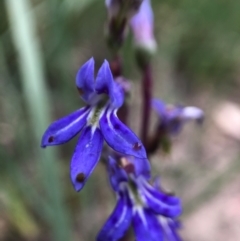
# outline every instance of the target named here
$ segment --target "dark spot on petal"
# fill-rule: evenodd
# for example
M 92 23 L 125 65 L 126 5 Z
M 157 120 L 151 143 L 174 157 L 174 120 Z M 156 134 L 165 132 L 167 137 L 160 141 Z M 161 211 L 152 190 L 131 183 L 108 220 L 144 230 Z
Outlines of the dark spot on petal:
M 115 129 L 119 130 L 120 129 L 120 125 L 119 124 L 115 124 L 114 127 Z
M 48 139 L 48 142 L 51 143 L 54 141 L 54 137 L 52 136 L 51 135 Z
M 76 180 L 76 181 L 81 183 L 84 182 L 85 178 L 85 174 L 83 173 L 79 173 L 78 175 L 77 173 Z
M 80 95 L 83 95 L 84 93 L 83 89 L 81 88 L 77 88 Z
M 133 173 L 135 172 L 135 168 L 133 164 L 132 163 L 128 163 L 128 164 L 124 166 L 124 169 L 128 174 Z
M 133 150 L 137 151 L 141 149 L 142 145 L 138 142 L 136 142 L 133 146 Z
M 119 217 L 118 216 L 114 216 L 113 218 L 112 216 L 111 222 L 112 220 L 112 225 L 117 225 L 115 224 L 119 221 Z

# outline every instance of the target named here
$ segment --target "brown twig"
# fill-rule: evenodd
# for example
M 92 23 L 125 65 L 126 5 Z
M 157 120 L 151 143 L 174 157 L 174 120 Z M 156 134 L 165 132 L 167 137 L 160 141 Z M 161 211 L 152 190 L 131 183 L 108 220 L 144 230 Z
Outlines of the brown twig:
M 146 65 L 143 72 L 142 89 L 143 109 L 142 115 L 142 119 L 141 136 L 143 144 L 146 146 L 147 144 L 148 133 L 150 121 L 150 115 L 151 105 L 152 93 L 153 83 L 152 76 L 152 72 L 150 64 Z

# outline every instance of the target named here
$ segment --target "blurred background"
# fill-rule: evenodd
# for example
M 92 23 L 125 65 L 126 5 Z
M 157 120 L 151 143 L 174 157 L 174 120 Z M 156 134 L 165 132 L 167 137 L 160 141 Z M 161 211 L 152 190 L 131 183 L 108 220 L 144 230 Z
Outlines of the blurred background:
M 40 148 L 41 135 L 51 122 L 81 107 L 82 103 L 75 88 L 75 76 L 79 67 L 93 55 L 98 68 L 105 59 L 110 58 L 104 39 L 104 27 L 107 16 L 103 0 L 1 0 L 0 5 L 0 241 L 39 241 L 94 240 L 97 233 L 115 206 L 115 198 L 108 185 L 107 177 L 103 166 L 98 165 L 82 192 L 77 194 L 73 189 L 69 177 L 69 164 L 77 138 L 63 146 L 44 149 Z M 183 199 L 184 213 L 182 217 L 183 227 L 181 234 L 185 241 L 233 241 L 240 240 L 240 151 L 240 95 L 240 0 L 227 1 L 221 0 L 202 1 L 186 0 L 154 0 L 153 4 L 155 16 L 155 31 L 159 48 L 153 63 L 155 86 L 153 95 L 170 103 L 179 103 L 198 106 L 206 112 L 206 119 L 202 127 L 192 124 L 186 125 L 180 136 L 175 139 L 171 155 L 167 156 L 159 152 L 152 158 L 153 172 L 162 176 L 162 185 L 166 188 L 172 190 Z M 131 40 L 130 34 L 123 49 L 125 76 L 133 81 L 133 92 L 131 100 L 130 126 L 139 134 L 139 122 L 135 116 L 140 116 L 141 109 L 139 74 L 135 64 Z M 156 118 L 153 113 L 153 125 Z

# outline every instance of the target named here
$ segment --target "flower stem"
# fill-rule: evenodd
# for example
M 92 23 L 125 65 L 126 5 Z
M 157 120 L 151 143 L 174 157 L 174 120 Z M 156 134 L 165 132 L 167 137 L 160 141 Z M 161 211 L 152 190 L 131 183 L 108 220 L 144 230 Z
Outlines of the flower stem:
M 143 109 L 142 116 L 142 120 L 141 135 L 142 141 L 144 145 L 147 145 L 148 129 L 149 131 L 150 115 L 151 106 L 152 92 L 153 83 L 152 76 L 152 70 L 150 64 L 146 65 L 143 71 L 142 89 Z

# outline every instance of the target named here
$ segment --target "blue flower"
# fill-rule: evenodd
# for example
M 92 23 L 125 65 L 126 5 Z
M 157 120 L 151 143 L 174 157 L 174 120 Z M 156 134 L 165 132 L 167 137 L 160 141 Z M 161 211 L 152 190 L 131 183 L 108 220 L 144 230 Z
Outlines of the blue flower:
M 133 16 L 130 22 L 131 28 L 133 32 L 136 46 L 142 48 L 149 50 L 151 52 L 155 52 L 157 46 L 154 35 L 154 18 L 153 11 L 151 5 L 151 0 L 143 0 L 143 2 L 141 5 L 139 12 L 135 15 Z
M 162 101 L 157 99 L 153 99 L 152 102 L 152 106 L 155 110 L 157 113 L 159 117 L 159 127 L 160 131 L 166 133 L 164 134 L 177 135 L 181 131 L 183 126 L 187 121 L 192 120 L 196 120 L 200 124 L 203 120 L 204 116 L 204 112 L 200 109 L 196 107 L 190 106 L 185 107 L 181 106 L 175 106 L 167 105 Z
M 117 194 L 117 203 L 115 208 L 111 215 L 99 233 L 96 241 L 117 241 L 123 236 L 132 223 L 135 235 L 137 241 L 157 241 L 161 240 L 174 241 L 178 241 L 176 234 L 176 223 L 173 219 L 181 214 L 181 206 L 180 201 L 177 197 L 166 194 L 150 185 L 148 181 L 149 176 L 142 173 L 150 169 L 148 162 L 143 159 L 134 160 L 138 165 L 138 171 L 134 171 L 133 163 L 126 158 L 121 159 L 121 168 L 114 159 L 110 157 L 109 160 L 109 173 L 111 186 Z
M 139 138 L 125 125 L 117 117 L 117 110 L 123 105 L 124 95 L 122 88 L 114 81 L 108 62 L 105 60 L 99 70 L 95 81 L 94 76 L 94 59 L 92 58 L 79 69 L 76 79 L 76 85 L 82 98 L 86 102 L 86 106 L 52 123 L 45 132 L 42 138 L 41 146 L 43 147 L 62 144 L 67 142 L 76 135 L 81 132 L 80 136 L 73 155 L 70 168 L 71 178 L 74 187 L 77 192 L 81 190 L 100 159 L 100 157 L 104 141 L 117 152 L 134 156 L 138 158 L 146 158 L 146 152 Z

